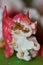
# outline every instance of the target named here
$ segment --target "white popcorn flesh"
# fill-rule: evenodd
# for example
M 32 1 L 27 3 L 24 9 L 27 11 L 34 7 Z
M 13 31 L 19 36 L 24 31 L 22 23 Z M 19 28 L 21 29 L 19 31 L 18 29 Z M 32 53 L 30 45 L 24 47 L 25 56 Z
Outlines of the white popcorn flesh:
M 25 33 L 22 30 L 19 30 L 18 29 L 14 31 L 12 30 L 12 34 L 14 39 L 15 38 L 16 39 L 16 45 L 14 46 L 14 50 L 17 51 L 17 54 L 16 55 L 19 59 L 23 59 L 27 61 L 31 60 L 31 56 L 29 54 L 28 50 L 30 50 L 30 49 L 34 49 L 34 51 L 30 51 L 33 58 L 36 57 L 36 54 L 33 52 L 38 51 L 40 49 L 40 46 L 39 43 L 37 42 L 36 37 L 33 36 L 33 37 L 30 37 L 32 35 L 32 32 L 31 31 L 32 31 L 32 28 L 31 27 L 33 27 L 33 28 L 36 27 L 33 25 L 32 26 L 30 25 L 29 26 L 26 23 L 22 22 L 20 23 L 20 19 L 18 19 L 18 23 L 20 23 L 21 25 L 24 25 L 24 29 L 27 27 L 30 30 L 30 33 Z M 23 52 L 23 55 L 21 56 L 21 52 Z M 15 32 L 20 32 L 17 34 Z M 26 37 L 29 37 L 29 39 L 26 38 Z M 31 35 L 30 34 L 31 34 Z M 30 35 L 30 36 L 29 35 Z

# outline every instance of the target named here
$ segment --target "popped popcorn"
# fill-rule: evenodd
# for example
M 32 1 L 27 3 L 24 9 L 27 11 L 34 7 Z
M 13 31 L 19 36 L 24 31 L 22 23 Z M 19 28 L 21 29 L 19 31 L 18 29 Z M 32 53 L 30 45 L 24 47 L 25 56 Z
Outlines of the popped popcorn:
M 6 6 L 4 12 L 3 17 L 3 35 L 5 43 L 5 55 L 7 58 L 13 55 L 14 51 L 18 52 L 17 53 L 16 55 L 19 59 L 23 59 L 27 61 L 31 60 L 33 57 L 36 57 L 38 52 L 40 48 L 40 46 L 35 37 L 31 37 L 33 38 L 29 37 L 34 33 L 32 32 L 35 32 L 34 35 L 36 32 L 37 29 L 36 28 L 37 23 L 35 22 L 33 23 L 30 19 L 29 17 L 28 19 L 28 16 L 22 13 L 19 13 L 15 16 L 11 18 L 7 15 Z M 9 32 L 9 30 L 10 30 L 10 31 Z M 37 53 L 36 54 L 36 52 L 37 52 Z

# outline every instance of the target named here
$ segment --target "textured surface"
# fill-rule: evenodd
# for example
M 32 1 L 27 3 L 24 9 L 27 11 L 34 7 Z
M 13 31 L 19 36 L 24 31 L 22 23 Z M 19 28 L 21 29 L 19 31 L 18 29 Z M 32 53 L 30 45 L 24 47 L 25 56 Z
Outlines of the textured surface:
M 3 49 L 0 49 L 0 65 L 43 65 L 43 59 L 39 56 L 34 59 L 30 61 L 19 60 L 18 57 L 17 59 L 15 55 L 14 55 L 8 59 L 7 60 L 4 56 Z

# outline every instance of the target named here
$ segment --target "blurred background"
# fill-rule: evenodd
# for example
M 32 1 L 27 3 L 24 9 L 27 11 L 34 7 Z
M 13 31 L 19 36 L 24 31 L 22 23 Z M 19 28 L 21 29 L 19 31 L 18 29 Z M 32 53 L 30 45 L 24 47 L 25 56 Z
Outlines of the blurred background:
M 1 31 L 2 27 L 2 22 L 1 24 L 2 20 L 2 14 L 4 6 L 6 5 L 8 11 L 11 10 L 20 11 L 18 12 L 23 11 L 25 14 L 28 10 L 29 11 L 29 15 L 30 19 L 34 22 L 35 21 L 37 21 L 38 25 L 37 26 L 37 31 L 36 35 L 35 35 L 37 39 L 41 46 L 41 53 L 42 57 L 43 57 L 43 4 L 43 0 L 0 0 L 0 37 L 2 40 L 2 29 Z M 0 65 L 15 65 L 13 64 L 17 65 L 21 64 L 19 65 L 27 65 L 25 64 L 30 65 L 39 65 L 37 64 L 42 65 L 43 65 L 43 58 L 42 59 L 41 56 L 39 56 L 35 59 L 34 60 L 29 62 L 25 62 L 16 58 L 15 56 L 10 57 L 12 58 L 7 59 L 5 58 L 3 53 L 3 49 L 0 49 Z

